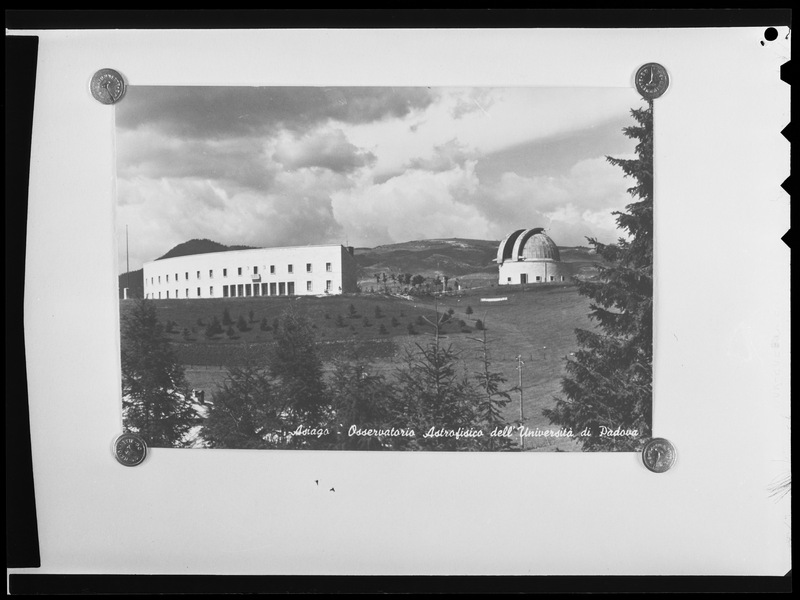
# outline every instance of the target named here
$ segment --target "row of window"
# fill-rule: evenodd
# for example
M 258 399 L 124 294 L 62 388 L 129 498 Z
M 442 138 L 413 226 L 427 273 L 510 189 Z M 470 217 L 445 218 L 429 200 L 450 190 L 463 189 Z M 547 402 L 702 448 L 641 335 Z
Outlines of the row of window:
M 520 283 L 524 284 L 528 282 L 528 278 L 527 274 L 520 274 Z M 534 280 L 537 282 L 541 282 L 543 281 L 542 277 L 537 275 Z M 556 277 L 551 275 L 549 278 L 549 281 L 552 282 L 556 281 Z M 508 276 L 507 280 L 508 284 L 512 282 L 512 278 Z M 564 276 L 560 276 L 560 282 L 565 280 Z
M 306 273 L 313 273 L 313 267 L 312 263 L 306 263 Z M 328 262 L 324 264 L 326 272 L 332 272 L 332 263 Z M 292 274 L 294 273 L 293 264 L 287 264 L 287 273 Z M 270 265 L 270 274 L 276 274 L 276 265 Z M 259 266 L 253 266 L 253 275 L 259 275 Z M 222 277 L 228 277 L 228 268 L 222 268 Z M 213 279 L 215 270 L 211 269 L 208 272 L 209 279 Z M 242 267 L 237 267 L 237 275 L 241 277 L 243 269 Z M 196 273 L 196 278 L 201 280 L 201 272 L 199 269 Z M 174 279 L 175 282 L 179 281 L 179 274 L 175 272 Z M 170 276 L 168 273 L 165 277 L 167 284 L 170 280 Z M 189 272 L 185 272 L 185 280 L 189 280 Z M 155 284 L 155 277 L 151 277 L 151 285 Z M 161 284 L 161 276 L 157 276 L 158 284 Z
M 222 285 L 222 293 L 223 297 L 239 297 L 287 295 L 295 295 L 295 282 L 270 282 L 272 283 L 227 285 Z M 328 279 L 325 283 L 325 292 L 329 294 L 332 290 L 332 281 Z M 306 291 L 310 292 L 314 291 L 312 281 L 306 281 Z M 214 286 L 209 286 L 209 297 L 214 297 Z M 185 288 L 184 298 L 190 298 L 190 288 Z M 196 287 L 196 297 L 201 297 L 201 287 Z M 179 291 L 177 288 L 172 298 L 180 298 Z M 170 291 L 165 291 L 165 298 L 170 300 Z M 158 299 L 162 299 L 162 292 L 158 292 Z M 145 296 L 150 299 L 150 293 Z

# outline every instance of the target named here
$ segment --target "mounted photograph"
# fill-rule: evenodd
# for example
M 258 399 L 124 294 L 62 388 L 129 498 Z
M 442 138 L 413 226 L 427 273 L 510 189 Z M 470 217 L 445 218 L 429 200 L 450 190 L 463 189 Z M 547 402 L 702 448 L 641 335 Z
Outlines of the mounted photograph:
M 115 106 L 116 192 L 122 417 L 124 433 L 137 434 L 149 447 L 302 450 L 639 452 L 652 437 L 653 306 L 653 103 L 632 87 L 213 87 L 133 85 Z

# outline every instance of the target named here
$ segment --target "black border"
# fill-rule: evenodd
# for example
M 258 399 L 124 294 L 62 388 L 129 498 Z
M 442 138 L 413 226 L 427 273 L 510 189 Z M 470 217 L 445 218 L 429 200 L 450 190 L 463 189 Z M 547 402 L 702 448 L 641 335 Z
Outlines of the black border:
M 5 364 L 6 506 L 6 567 L 40 567 L 40 560 L 35 505 L 23 322 L 23 302 L 29 173 L 35 84 L 38 49 L 38 38 L 7 36 L 5 41 L 6 61 L 5 116 L 6 138 L 5 216 L 6 352 Z
M 171 594 L 190 592 L 200 594 L 275 594 L 279 593 L 304 594 L 342 593 L 361 594 L 367 593 L 496 594 L 548 594 L 561 592 L 580 593 L 610 592 L 625 593 L 728 592 L 747 593 L 791 593 L 791 575 L 780 577 L 628 577 L 606 576 L 578 577 L 546 576 L 542 577 L 422 576 L 391 577 L 373 576 L 234 576 L 128 575 L 124 576 L 102 575 L 11 575 L 9 579 L 9 593 L 14 594 Z
M 7 30 L 68 29 L 137 29 L 424 28 L 649 28 L 790 26 L 791 9 L 634 9 L 416 10 L 305 10 L 5 10 L 5 25 Z M 11 594 L 200 593 L 483 593 L 624 592 L 754 592 L 787 593 L 792 591 L 791 570 L 785 577 L 555 577 L 359 577 L 124 575 L 69 575 L 9 574 L 8 590 Z M 6 36 L 6 483 L 7 567 L 39 567 L 40 563 L 34 494 L 24 350 L 23 301 L 28 180 L 38 38 Z
M 180 10 L 6 10 L 6 29 L 106 29 L 125 28 L 148 29 L 202 29 L 351 28 L 359 29 L 368 28 L 587 28 L 706 27 L 791 26 L 791 9 L 492 9 L 344 9 Z

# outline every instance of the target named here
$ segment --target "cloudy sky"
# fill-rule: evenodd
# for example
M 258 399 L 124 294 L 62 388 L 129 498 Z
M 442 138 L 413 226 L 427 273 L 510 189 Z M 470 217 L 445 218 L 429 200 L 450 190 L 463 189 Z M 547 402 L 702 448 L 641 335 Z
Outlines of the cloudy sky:
M 544 227 L 560 246 L 584 245 L 587 235 L 611 242 L 619 236 L 611 213 L 631 202 L 625 190 L 632 184 L 604 156 L 633 156 L 635 144 L 620 131 L 633 122 L 628 112 L 642 102 L 632 88 L 462 88 L 178 87 L 132 86 L 116 109 L 119 265 L 125 267 L 125 227 L 129 229 L 131 270 L 191 238 L 207 238 L 227 245 L 276 246 L 335 243 L 369 247 L 408 240 L 457 237 L 498 240 L 517 228 Z

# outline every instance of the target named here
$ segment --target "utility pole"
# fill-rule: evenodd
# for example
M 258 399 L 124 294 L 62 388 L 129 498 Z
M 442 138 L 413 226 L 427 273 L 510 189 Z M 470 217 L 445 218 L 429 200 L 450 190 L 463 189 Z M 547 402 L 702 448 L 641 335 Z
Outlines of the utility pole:
M 521 355 L 517 355 L 518 367 L 517 366 L 518 373 L 518 378 L 519 400 L 519 414 L 520 426 L 522 426 L 524 417 L 523 406 L 522 372 L 522 367 L 524 364 Z M 520 438 L 522 448 L 524 451 L 525 447 L 525 437 Z
M 127 298 L 127 294 L 130 293 L 130 284 L 129 280 L 130 274 L 129 276 L 130 271 L 129 264 L 129 256 L 128 233 L 128 226 L 126 223 L 126 288 L 127 292 L 123 294 L 123 298 Z

